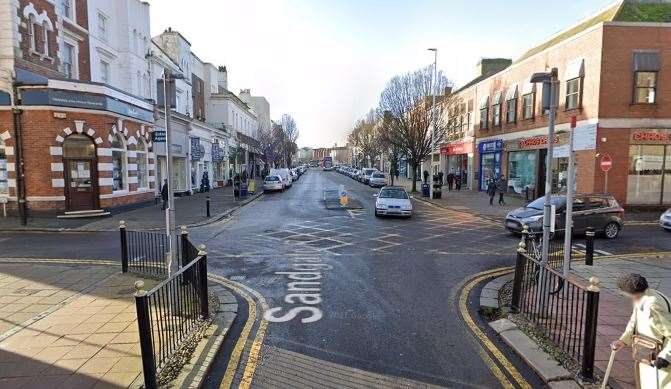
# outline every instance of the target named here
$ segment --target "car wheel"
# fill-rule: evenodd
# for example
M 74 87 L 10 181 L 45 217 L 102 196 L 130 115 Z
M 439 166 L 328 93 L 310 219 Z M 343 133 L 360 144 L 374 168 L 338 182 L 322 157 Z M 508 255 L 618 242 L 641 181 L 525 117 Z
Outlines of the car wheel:
M 380 217 L 380 215 L 376 209 L 374 212 L 375 217 Z
M 604 230 L 604 234 L 607 239 L 614 239 L 619 235 L 620 229 L 620 225 L 615 222 L 610 222 L 605 226 Z

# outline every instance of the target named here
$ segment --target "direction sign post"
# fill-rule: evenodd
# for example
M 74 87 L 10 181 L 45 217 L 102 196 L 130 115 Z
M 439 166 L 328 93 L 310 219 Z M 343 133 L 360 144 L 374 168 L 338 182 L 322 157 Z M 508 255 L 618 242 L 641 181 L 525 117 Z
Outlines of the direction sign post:
M 604 193 L 608 193 L 608 172 L 611 170 L 613 163 L 612 157 L 608 154 L 604 154 L 601 158 L 600 162 L 600 166 L 601 170 L 605 173 L 604 190 Z

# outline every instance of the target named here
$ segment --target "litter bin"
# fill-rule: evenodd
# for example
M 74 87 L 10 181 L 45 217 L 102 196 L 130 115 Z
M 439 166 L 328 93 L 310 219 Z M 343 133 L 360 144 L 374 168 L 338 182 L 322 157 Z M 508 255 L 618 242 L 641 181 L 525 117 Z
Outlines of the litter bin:
M 246 182 L 242 182 L 240 186 L 240 197 L 247 197 L 248 195 L 248 185 Z
M 425 197 L 430 197 L 430 185 L 427 183 L 423 183 L 422 186 L 422 196 Z

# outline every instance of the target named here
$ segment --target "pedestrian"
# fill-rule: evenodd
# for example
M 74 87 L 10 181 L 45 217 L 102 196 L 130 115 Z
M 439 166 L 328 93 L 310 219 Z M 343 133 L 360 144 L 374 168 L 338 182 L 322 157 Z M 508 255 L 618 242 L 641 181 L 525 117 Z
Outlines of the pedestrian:
M 487 187 L 486 191 L 489 196 L 489 200 L 490 206 L 493 206 L 493 202 L 496 192 L 496 183 L 494 179 L 490 178 L 488 181 Z
M 427 170 L 424 170 L 423 175 L 424 179 L 424 183 L 428 183 L 429 173 Z
M 166 210 L 168 201 L 168 180 L 164 178 L 164 182 L 163 185 L 161 189 L 162 209 L 162 210 Z
M 507 189 L 507 181 L 505 180 L 505 176 L 502 175 L 498 180 L 497 185 L 497 189 L 499 194 L 499 198 L 498 202 L 500 206 L 505 206 L 504 195 Z
M 454 180 L 455 178 L 454 171 L 452 168 L 448 174 L 447 173 L 447 178 L 448 190 L 451 191 L 453 190 Z
M 461 189 L 462 182 L 461 177 L 460 175 L 455 175 L 455 187 L 456 191 L 460 191 Z
M 649 288 L 647 280 L 639 274 L 628 274 L 618 279 L 618 288 L 631 298 L 633 305 L 633 312 L 625 330 L 621 337 L 610 346 L 614 350 L 619 350 L 626 346 L 632 347 L 636 378 L 637 388 L 671 388 L 671 372 L 669 366 L 671 359 L 671 300 L 658 291 Z
M 438 174 L 438 178 L 440 186 L 442 187 L 444 184 L 444 174 L 441 170 Z

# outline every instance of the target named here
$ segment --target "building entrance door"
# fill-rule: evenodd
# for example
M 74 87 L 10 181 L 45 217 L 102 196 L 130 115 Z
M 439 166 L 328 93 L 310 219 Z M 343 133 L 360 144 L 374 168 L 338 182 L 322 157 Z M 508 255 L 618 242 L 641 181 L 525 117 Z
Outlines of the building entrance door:
M 93 141 L 85 135 L 76 134 L 68 137 L 63 144 L 63 159 L 66 205 L 66 211 L 77 211 L 98 209 L 98 202 L 97 167 L 96 165 L 95 148 Z

